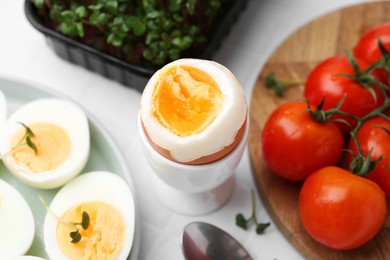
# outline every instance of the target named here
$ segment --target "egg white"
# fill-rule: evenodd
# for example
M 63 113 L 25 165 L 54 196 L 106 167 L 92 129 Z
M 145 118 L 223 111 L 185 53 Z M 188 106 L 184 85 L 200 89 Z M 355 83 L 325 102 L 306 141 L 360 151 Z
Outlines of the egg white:
M 122 213 L 126 223 L 125 238 L 122 250 L 117 259 L 119 260 L 128 258 L 132 247 L 134 234 L 135 216 L 133 195 L 127 183 L 119 176 L 110 172 L 104 171 L 95 171 L 90 173 L 81 174 L 61 188 L 50 203 L 49 209 L 58 216 L 61 216 L 69 209 L 84 202 L 97 201 L 105 202 L 117 208 Z M 43 230 L 45 249 L 50 258 L 59 260 L 63 259 L 67 259 L 62 253 L 59 247 L 56 237 L 56 227 L 58 222 L 51 213 L 47 213 L 44 222 Z
M 34 238 L 35 230 L 34 218 L 30 207 L 22 195 L 12 186 L 0 178 L 0 259 L 7 259 L 25 254 L 30 248 Z
M 6 120 L 8 109 L 7 111 L 7 106 L 6 99 L 4 94 L 0 89 L 0 133 L 2 128 L 2 127 Z
M 0 137 L 0 150 L 3 155 L 3 161 L 8 170 L 17 178 L 26 184 L 36 188 L 49 189 L 61 186 L 65 183 L 79 174 L 87 162 L 90 150 L 90 137 L 88 120 L 82 109 L 70 102 L 61 99 L 53 98 L 42 98 L 27 103 L 11 114 L 5 124 Z M 71 145 L 71 151 L 69 157 L 58 167 L 52 170 L 39 173 L 31 173 L 30 169 L 23 165 L 17 164 L 12 156 L 5 154 L 12 149 L 11 145 L 12 139 L 21 126 L 18 122 L 21 122 L 27 125 L 34 123 L 49 123 L 57 125 L 66 131 L 70 139 Z
M 216 153 L 233 142 L 238 131 L 245 121 L 247 112 L 247 107 L 245 95 L 239 82 L 231 72 L 225 67 L 213 61 L 197 59 L 180 59 L 168 64 L 154 74 L 147 84 L 143 92 L 141 99 L 140 115 L 144 128 L 152 142 L 169 151 L 172 157 L 179 162 L 187 162 L 209 155 Z M 190 66 L 201 70 L 209 74 L 215 81 L 221 90 L 224 100 L 223 107 L 220 113 L 210 125 L 200 133 L 189 136 L 182 137 L 173 133 L 162 125 L 155 117 L 152 110 L 153 106 L 152 100 L 152 96 L 161 74 L 175 66 Z
M 40 257 L 28 255 L 21 255 L 23 256 L 19 256 L 7 259 L 8 260 L 45 260 L 45 259 Z

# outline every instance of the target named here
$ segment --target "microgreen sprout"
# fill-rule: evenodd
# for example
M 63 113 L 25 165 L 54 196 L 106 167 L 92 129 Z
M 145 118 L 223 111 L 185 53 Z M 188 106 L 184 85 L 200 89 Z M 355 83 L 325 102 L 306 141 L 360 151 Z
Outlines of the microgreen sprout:
M 71 243 L 78 243 L 81 239 L 82 238 L 80 233 L 76 226 L 80 225 L 84 230 L 88 229 L 90 220 L 87 212 L 83 211 L 82 214 L 82 218 L 81 222 L 77 223 L 72 223 L 72 224 L 76 229 L 75 231 L 71 232 L 70 233 L 70 237 L 72 238 Z
M 159 67 L 165 63 L 189 55 L 201 54 L 203 48 L 213 35 L 218 19 L 225 11 L 231 1 L 221 0 L 200 1 L 196 0 L 166 0 L 162 1 L 150 0 L 134 1 L 112 0 L 57 1 L 41 0 L 30 0 L 35 6 L 45 25 L 83 43 L 133 64 L 143 65 L 149 67 Z
M 276 76 L 274 72 L 272 72 L 266 76 L 264 83 L 266 87 L 267 88 L 271 89 L 273 88 L 276 96 L 281 96 L 283 95 L 283 91 L 288 87 L 293 86 L 305 84 L 303 80 L 290 80 L 280 81 L 276 79 Z
M 66 221 L 57 216 L 49 207 L 42 196 L 38 195 L 39 198 L 41 202 L 49 213 L 59 222 L 72 226 L 74 229 L 74 231 L 70 232 L 69 235 L 71 239 L 70 243 L 78 243 L 81 239 L 82 237 L 80 233 L 80 229 L 77 227 L 80 226 L 84 230 L 88 229 L 90 222 L 89 214 L 85 211 L 82 212 L 82 215 L 81 222 L 74 222 Z
M 11 149 L 0 156 L 0 160 L 2 158 L 6 155 L 13 151 L 19 147 L 26 144 L 29 147 L 33 150 L 36 155 L 38 151 L 36 144 L 30 139 L 35 136 L 33 132 L 28 126 L 21 122 L 18 122 L 18 124 L 22 125 L 25 129 L 25 133 L 23 136 L 16 145 L 14 145 Z
M 238 213 L 236 216 L 236 225 L 246 230 L 248 229 L 248 225 L 252 223 L 253 222 L 256 226 L 256 232 L 257 234 L 261 234 L 270 226 L 270 222 L 264 223 L 259 223 L 257 219 L 256 211 L 255 194 L 254 190 L 252 188 L 251 192 L 252 204 L 252 212 L 251 216 L 247 219 L 245 217 L 242 213 Z
M 28 126 L 21 122 L 17 122 L 25 128 L 25 133 L 24 135 L 16 146 L 12 148 L 12 150 L 16 149 L 19 146 L 24 144 L 23 141 L 24 140 L 25 140 L 25 144 L 27 144 L 30 148 L 34 150 L 35 154 L 37 153 L 37 149 L 36 145 L 32 142 L 31 138 L 34 137 L 34 133 L 32 131 Z

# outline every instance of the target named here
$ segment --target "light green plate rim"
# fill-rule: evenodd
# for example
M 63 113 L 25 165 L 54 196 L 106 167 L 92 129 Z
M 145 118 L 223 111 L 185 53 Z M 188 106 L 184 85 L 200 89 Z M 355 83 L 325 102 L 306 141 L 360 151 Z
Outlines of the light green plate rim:
M 127 182 L 133 194 L 133 200 L 135 207 L 135 229 L 132 250 L 128 259 L 137 259 L 139 250 L 140 238 L 139 209 L 134 185 L 128 167 L 124 158 L 118 147 L 112 138 L 100 123 L 87 111 L 81 107 L 85 112 L 88 118 L 89 122 L 91 138 L 91 153 L 88 161 L 83 171 L 84 172 L 99 170 L 110 171 L 123 177 Z M 11 175 L 2 163 L 0 163 L 0 178 L 6 181 L 18 189 L 27 201 L 33 212 L 35 223 L 35 235 L 33 243 L 27 255 L 39 256 L 46 259 L 49 259 L 44 250 L 43 237 L 42 231 L 44 218 L 46 211 L 42 204 L 39 200 L 37 194 L 42 195 L 48 204 L 59 189 L 45 190 L 36 189 L 25 185 Z M 30 101 L 41 98 L 54 97 L 69 100 L 77 105 L 77 103 L 63 95 L 47 88 L 34 84 L 0 76 L 0 88 L 6 97 L 9 111 L 8 116 L 15 108 L 10 108 L 10 104 L 23 104 Z

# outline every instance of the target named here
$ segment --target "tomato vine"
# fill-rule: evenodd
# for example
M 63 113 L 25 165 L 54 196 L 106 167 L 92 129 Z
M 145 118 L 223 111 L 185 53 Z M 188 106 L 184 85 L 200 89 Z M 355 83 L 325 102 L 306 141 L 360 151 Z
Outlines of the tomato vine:
M 313 119 L 319 122 L 334 121 L 339 121 L 345 124 L 349 124 L 347 121 L 339 118 L 332 118 L 332 115 L 341 115 L 354 120 L 358 123 L 350 130 L 349 135 L 355 144 L 357 149 L 356 155 L 351 151 L 347 151 L 351 153 L 353 158 L 348 167 L 351 172 L 357 175 L 364 176 L 368 176 L 383 157 L 371 160 L 372 149 L 365 157 L 362 151 L 357 136 L 357 134 L 365 122 L 375 117 L 381 117 L 390 122 L 390 117 L 385 113 L 390 107 L 390 85 L 389 87 L 390 79 L 389 77 L 386 85 L 378 79 L 378 77 L 371 75 L 375 70 L 382 69 L 386 71 L 390 76 L 390 52 L 384 46 L 381 40 L 378 37 L 378 45 L 381 52 L 381 58 L 377 61 L 371 64 L 368 68 L 361 70 L 351 52 L 346 53 L 348 60 L 353 68 L 354 74 L 339 73 L 338 75 L 351 79 L 369 90 L 375 101 L 377 101 L 377 94 L 372 86 L 378 86 L 380 92 L 384 97 L 384 103 L 367 114 L 360 117 L 344 111 L 340 109 L 345 99 L 340 101 L 337 105 L 329 109 L 323 109 L 324 102 L 326 97 L 322 97 L 324 98 L 314 111 L 307 109 Z M 281 81 L 276 79 L 276 73 L 272 72 L 265 77 L 264 85 L 268 88 L 273 88 L 276 96 L 282 96 L 283 92 L 287 87 L 304 84 L 304 80 L 287 80 Z M 378 127 L 390 135 L 390 130 L 378 125 Z M 390 170 L 390 161 L 388 167 Z M 309 102 L 307 100 L 309 108 Z

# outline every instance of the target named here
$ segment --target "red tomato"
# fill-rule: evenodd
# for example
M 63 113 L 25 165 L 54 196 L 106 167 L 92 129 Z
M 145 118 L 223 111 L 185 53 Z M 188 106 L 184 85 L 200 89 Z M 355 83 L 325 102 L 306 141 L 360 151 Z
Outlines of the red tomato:
M 368 89 L 355 81 L 339 74 L 346 74 L 353 75 L 354 73 L 353 68 L 346 56 L 333 56 L 319 63 L 311 72 L 308 77 L 305 85 L 304 94 L 305 97 L 312 105 L 317 106 L 325 98 L 323 110 L 327 110 L 333 108 L 344 98 L 345 98 L 340 110 L 359 117 L 364 116 L 374 109 L 382 105 L 384 100 L 384 96 L 376 86 L 373 87 L 375 91 L 377 99 L 375 99 Z M 332 118 L 341 118 L 347 121 L 352 127 L 356 127 L 356 121 L 348 117 L 336 115 Z M 347 124 L 343 123 L 337 123 L 345 133 L 349 132 L 351 129 Z M 357 59 L 357 61 L 361 69 L 367 68 L 367 64 Z
M 384 130 L 377 126 L 380 126 L 390 131 L 390 122 L 381 117 L 375 117 L 363 123 L 362 127 L 360 129 L 357 134 L 357 138 L 361 149 L 364 156 L 368 155 L 372 148 L 371 161 L 376 160 L 382 156 L 382 158 L 376 166 L 375 168 L 367 177 L 375 182 L 384 190 L 387 197 L 390 197 L 390 171 L 389 167 L 390 163 L 390 134 Z M 352 138 L 349 143 L 348 147 L 356 156 L 357 152 L 356 146 Z M 349 163 L 352 161 L 352 157 L 349 153 L 347 162 Z
M 347 250 L 356 248 L 364 244 L 375 236 L 382 226 L 384 222 L 387 209 L 385 195 L 381 188 L 375 183 L 365 178 L 355 175 L 344 169 L 332 166 L 329 166 L 319 170 L 308 177 L 302 186 L 299 197 L 299 210 L 302 223 L 306 230 L 313 239 L 331 248 L 341 250 Z
M 353 55 L 358 58 L 370 64 L 374 63 L 380 59 L 382 55 L 378 43 L 378 38 L 380 39 L 386 49 L 390 51 L 390 22 L 385 22 L 387 23 L 382 23 L 375 26 L 371 28 L 361 36 L 355 47 L 353 49 Z M 382 75 L 382 77 L 387 78 L 387 72 L 383 69 L 379 69 L 375 72 Z
M 380 39 L 386 49 L 390 51 L 390 22 L 386 22 L 388 23 L 383 23 L 375 26 L 371 28 L 365 33 L 361 37 L 356 45 L 353 49 L 354 56 L 359 58 L 369 63 L 373 63 L 377 61 L 381 58 L 381 51 L 380 51 L 377 38 L 381 38 Z
M 342 133 L 334 122 L 328 122 L 322 123 L 315 121 L 307 111 L 307 103 L 303 101 L 294 101 L 282 105 L 276 108 L 270 116 L 265 124 L 261 137 L 263 158 L 271 171 L 276 174 L 286 179 L 294 181 L 301 181 L 314 171 L 325 166 L 337 164 L 339 160 L 343 149 L 344 141 Z

